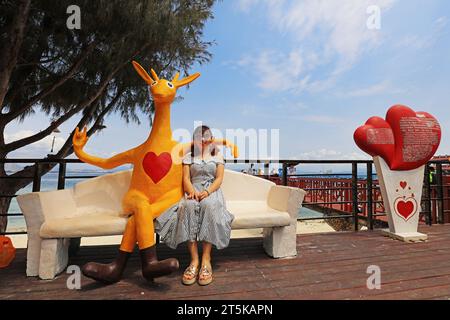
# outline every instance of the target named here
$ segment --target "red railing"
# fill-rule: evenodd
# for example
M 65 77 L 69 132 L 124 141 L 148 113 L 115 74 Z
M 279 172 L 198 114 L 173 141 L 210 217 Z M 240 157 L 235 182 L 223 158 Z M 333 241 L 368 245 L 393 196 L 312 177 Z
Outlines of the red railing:
M 289 176 L 287 180 L 287 185 L 300 188 L 307 191 L 304 201 L 304 204 L 318 207 L 332 209 L 343 214 L 351 214 L 353 211 L 353 196 L 352 192 L 353 188 L 353 180 L 350 178 L 335 178 L 303 177 Z M 442 177 L 442 186 L 435 184 L 430 185 L 430 197 L 431 223 L 438 223 L 439 219 L 438 212 L 441 205 L 443 214 L 442 219 L 442 223 L 450 223 L 450 176 L 446 175 Z M 387 221 L 382 196 L 379 185 L 378 180 L 373 180 L 373 184 L 371 189 L 372 195 L 371 202 L 373 206 L 372 210 L 374 219 L 378 219 L 382 221 Z M 358 211 L 359 215 L 367 218 L 369 210 L 368 181 L 365 179 L 358 179 L 357 183 L 358 197 Z M 278 184 L 283 184 L 281 177 L 269 177 L 270 180 Z M 426 223 L 426 215 L 420 215 L 420 223 Z M 427 193 L 424 189 L 423 198 L 425 202 L 427 199 Z M 423 205 L 423 211 L 426 211 Z

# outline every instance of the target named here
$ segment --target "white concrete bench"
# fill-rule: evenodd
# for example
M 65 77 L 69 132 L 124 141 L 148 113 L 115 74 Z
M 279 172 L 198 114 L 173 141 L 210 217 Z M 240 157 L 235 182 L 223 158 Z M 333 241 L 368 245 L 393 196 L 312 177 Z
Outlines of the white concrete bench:
M 123 215 L 121 201 L 129 186 L 131 170 L 96 177 L 76 184 L 73 189 L 43 192 L 35 192 L 18 196 L 17 199 L 26 221 L 28 234 L 27 265 L 26 275 L 31 276 L 38 276 L 42 279 L 52 279 L 66 268 L 68 261 L 68 249 L 70 238 L 115 235 L 121 235 L 124 231 L 127 220 Z M 275 258 L 284 258 L 296 255 L 296 236 L 297 216 L 305 194 L 303 190 L 291 187 L 279 186 L 267 180 L 242 173 L 226 170 L 222 186 L 228 210 L 236 217 L 232 225 L 232 229 L 241 229 L 264 228 L 263 237 L 263 246 L 268 255 Z

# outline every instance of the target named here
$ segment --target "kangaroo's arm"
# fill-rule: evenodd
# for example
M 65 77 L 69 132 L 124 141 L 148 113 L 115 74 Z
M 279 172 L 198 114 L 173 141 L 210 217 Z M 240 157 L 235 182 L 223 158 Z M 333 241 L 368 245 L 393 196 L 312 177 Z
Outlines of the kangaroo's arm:
M 134 153 L 134 149 L 129 150 L 125 152 L 117 154 L 112 157 L 108 158 L 102 158 L 91 155 L 85 152 L 82 148 L 78 148 L 74 147 L 74 151 L 78 158 L 84 162 L 104 169 L 111 169 L 122 165 L 127 164 L 133 163 Z
M 193 145 L 193 142 L 190 142 L 186 143 L 179 143 L 173 148 L 172 152 L 172 156 L 174 160 L 177 159 L 180 164 L 182 160 L 185 154 L 186 155 L 190 151 Z M 213 139 L 212 143 L 216 144 L 217 145 L 222 145 L 230 148 L 232 152 L 234 158 L 237 158 L 239 154 L 238 148 L 236 145 L 225 139 Z
M 217 145 L 223 145 L 230 148 L 233 156 L 235 158 L 237 158 L 239 155 L 238 147 L 227 139 L 213 139 L 213 143 L 214 143 Z
M 176 163 L 182 163 L 182 161 L 185 155 L 190 151 L 193 144 L 194 143 L 190 142 L 188 143 L 177 143 L 174 148 L 173 148 L 171 153 L 173 162 Z
M 85 127 L 80 131 L 78 127 L 77 127 L 74 132 L 72 139 L 74 151 L 78 158 L 84 162 L 105 169 L 111 169 L 124 164 L 129 163 L 133 163 L 134 153 L 134 149 L 118 154 L 110 158 L 105 159 L 93 156 L 86 153 L 83 149 L 88 141 L 87 131 L 87 127 Z

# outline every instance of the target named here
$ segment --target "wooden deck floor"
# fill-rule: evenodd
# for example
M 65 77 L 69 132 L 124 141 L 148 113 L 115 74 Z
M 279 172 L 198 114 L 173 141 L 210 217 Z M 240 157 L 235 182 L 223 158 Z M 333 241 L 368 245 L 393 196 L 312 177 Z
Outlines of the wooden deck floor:
M 159 250 L 160 258 L 178 257 L 182 267 L 179 272 L 168 277 L 158 279 L 156 284 L 147 284 L 140 274 L 138 254 L 134 254 L 130 261 L 124 279 L 115 285 L 103 286 L 82 276 L 81 283 L 83 287 L 79 290 L 70 290 L 65 286 L 68 276 L 65 272 L 52 281 L 44 281 L 25 277 L 25 250 L 18 250 L 17 258 L 9 268 L 0 270 L 0 299 L 209 299 L 446 299 L 450 299 L 450 224 L 421 227 L 422 232 L 428 233 L 429 239 L 426 243 L 407 244 L 384 237 L 377 231 L 350 232 L 304 235 L 299 235 L 297 242 L 299 256 L 294 259 L 277 260 L 268 258 L 263 251 L 261 239 L 234 239 L 226 250 L 215 252 L 214 261 L 215 282 L 205 287 L 195 285 L 188 287 L 181 285 L 180 280 L 182 269 L 189 263 L 184 245 L 175 251 L 161 245 Z M 81 265 L 88 261 L 108 262 L 114 257 L 117 247 L 112 246 L 82 247 L 78 256 L 71 259 L 70 264 Z M 381 267 L 381 290 L 370 290 L 366 288 L 367 268 L 370 264 Z

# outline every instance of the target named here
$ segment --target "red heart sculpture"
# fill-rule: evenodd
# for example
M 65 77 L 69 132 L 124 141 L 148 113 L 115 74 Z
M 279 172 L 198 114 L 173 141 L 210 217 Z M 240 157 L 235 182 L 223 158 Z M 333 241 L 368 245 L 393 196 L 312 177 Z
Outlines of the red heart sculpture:
M 401 181 L 400 184 L 401 188 L 404 189 L 407 187 L 407 182 L 405 181 Z
M 402 216 L 405 220 L 408 220 L 415 212 L 415 205 L 413 201 L 411 200 L 405 201 L 401 200 L 397 202 L 396 206 L 396 210 L 398 214 Z
M 433 157 L 439 146 L 441 138 L 441 129 L 437 120 L 431 115 L 425 112 L 416 112 L 406 106 L 400 105 L 396 105 L 389 109 L 386 116 L 386 120 L 379 117 L 372 117 L 362 126 L 357 129 L 354 134 L 354 139 L 357 145 L 364 151 L 373 156 L 379 156 L 383 158 L 392 170 L 410 170 L 415 169 L 425 164 Z
M 167 175 L 172 165 L 172 161 L 170 153 L 166 152 L 161 153 L 158 157 L 154 152 L 148 152 L 145 156 L 142 163 L 145 173 L 151 178 L 154 183 L 158 183 L 163 177 Z

